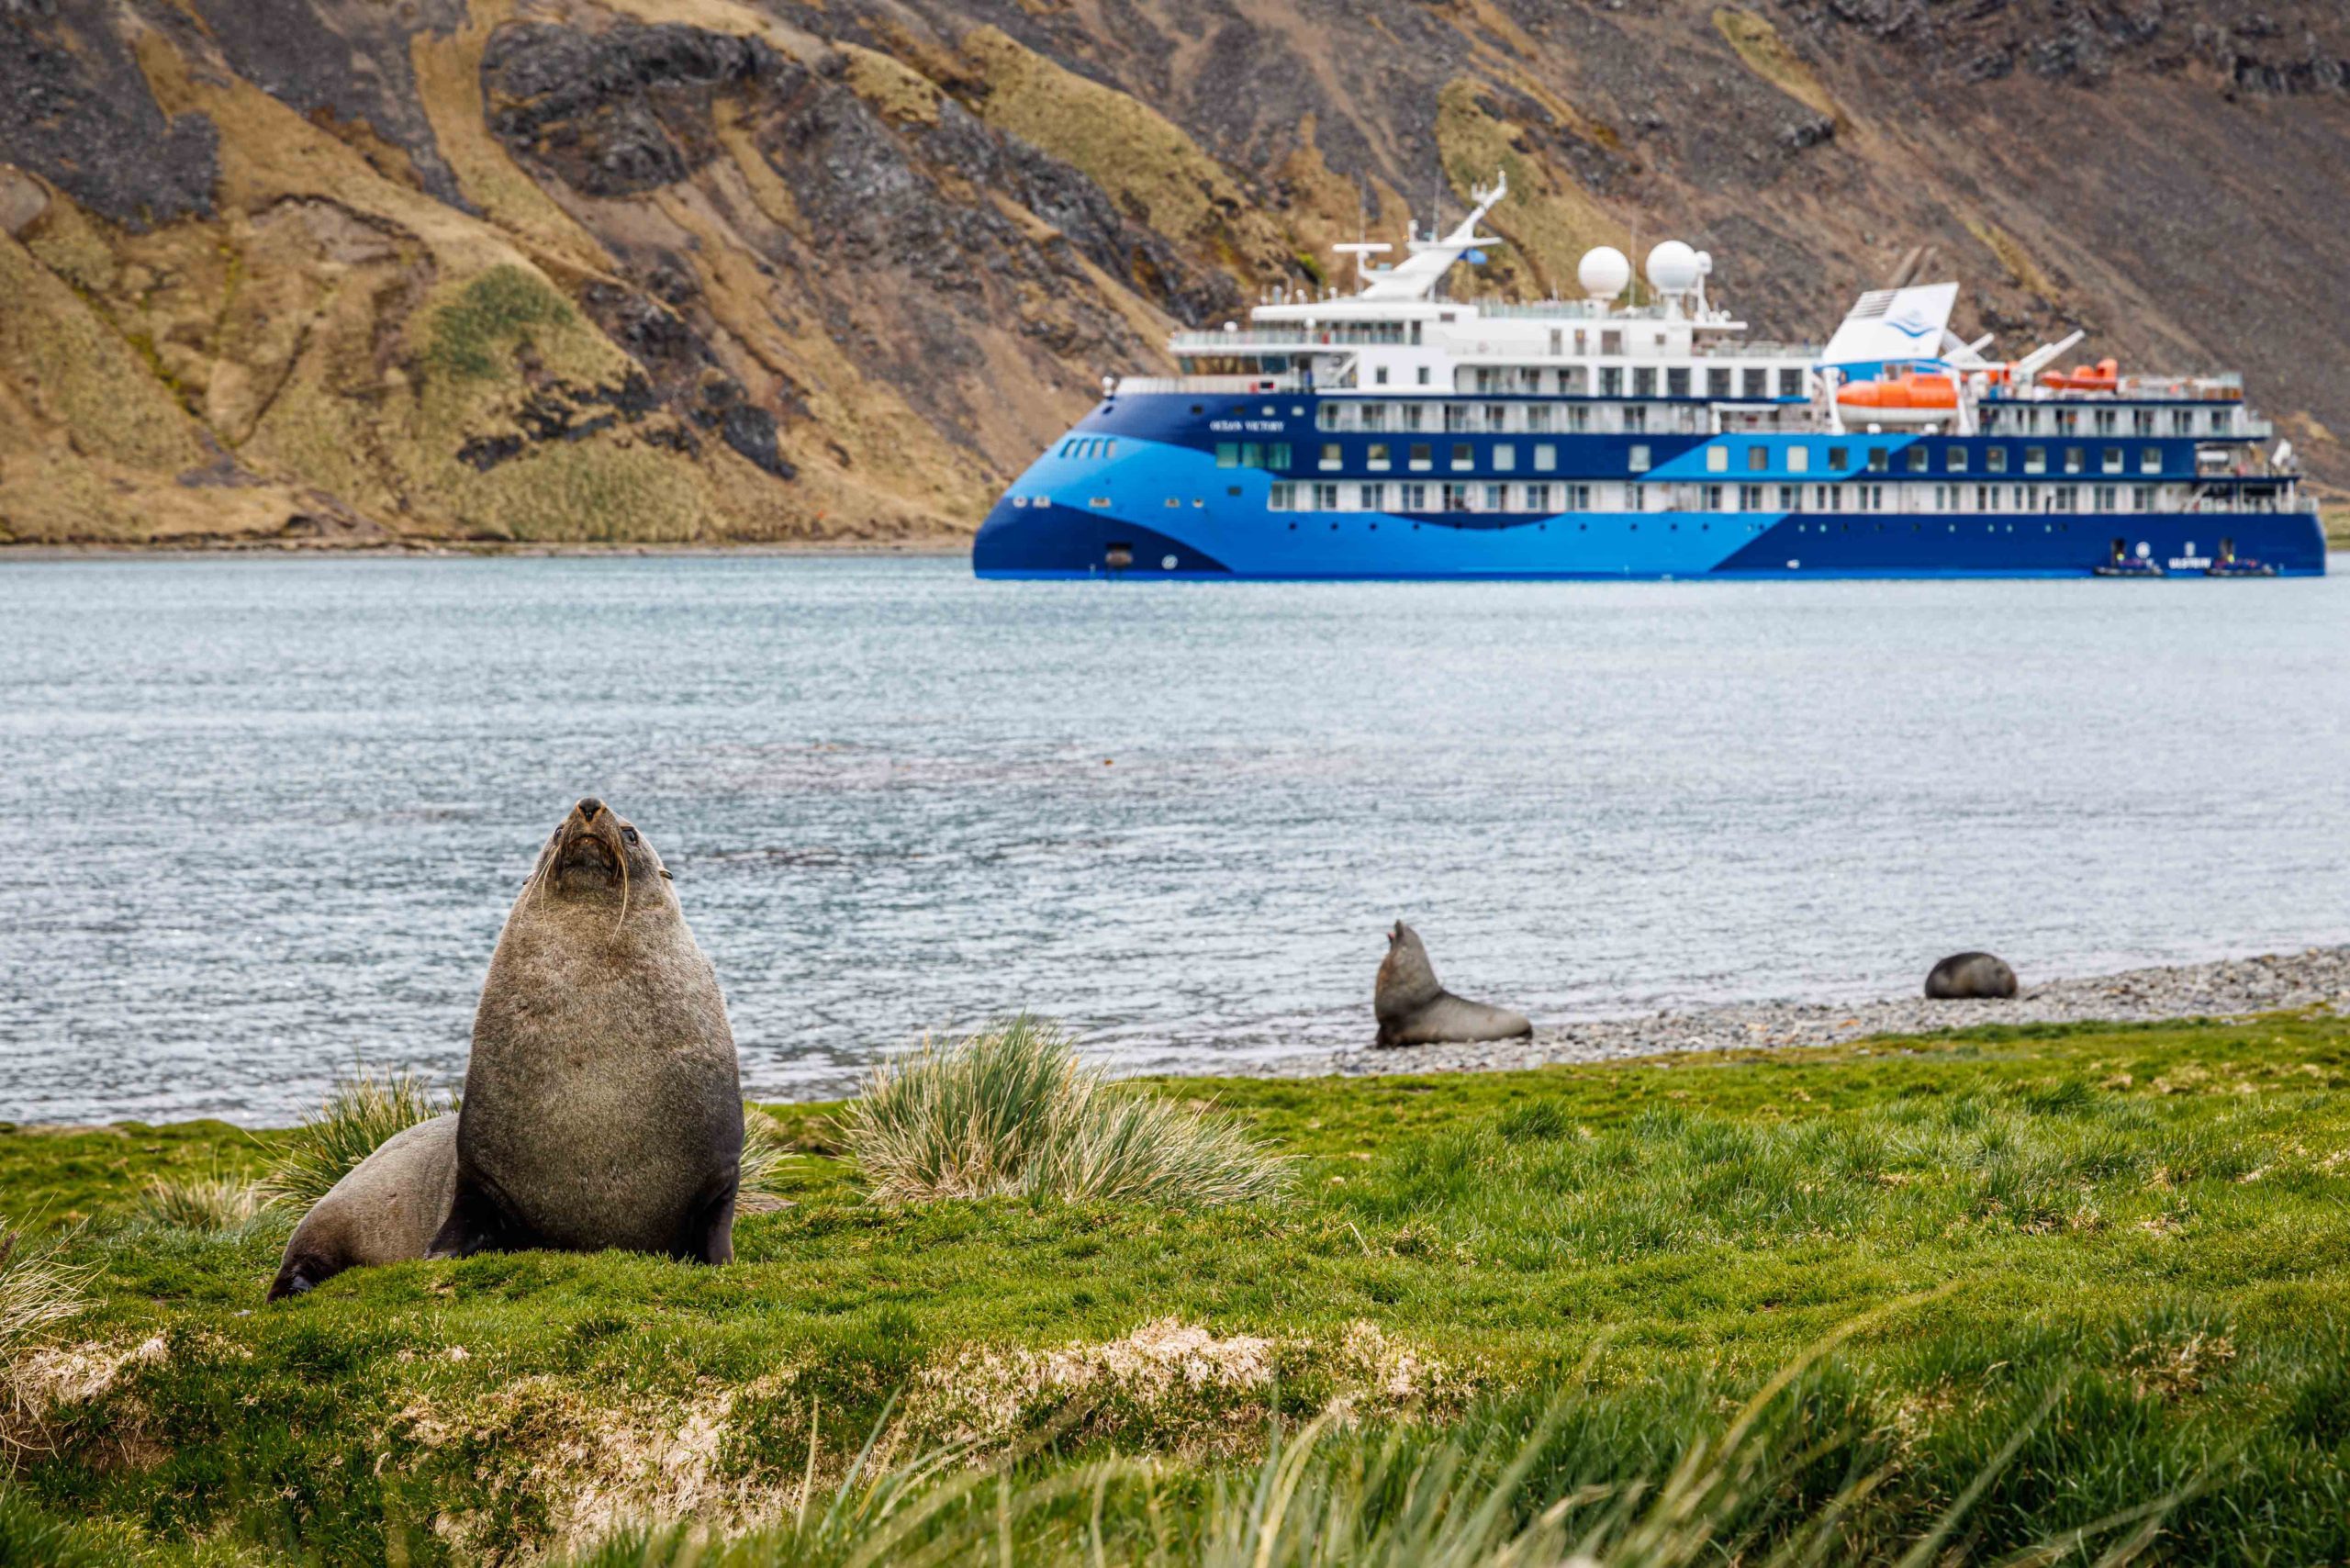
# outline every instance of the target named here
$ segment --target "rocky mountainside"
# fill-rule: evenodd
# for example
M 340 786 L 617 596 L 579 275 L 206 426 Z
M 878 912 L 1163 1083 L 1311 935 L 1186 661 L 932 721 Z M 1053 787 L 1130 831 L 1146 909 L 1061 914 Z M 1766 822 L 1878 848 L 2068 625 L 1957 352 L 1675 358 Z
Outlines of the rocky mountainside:
M 1154 365 L 1171 326 L 1229 319 L 1265 284 L 1321 279 L 1336 239 L 1400 237 L 1407 218 L 1506 168 L 1514 195 L 1492 222 L 1512 243 L 1471 287 L 1527 297 L 1567 281 L 1584 246 L 1685 237 L 1717 256 L 1717 287 L 1764 336 L 1815 337 L 1919 245 L 1964 286 L 1964 319 L 2015 350 L 2078 324 L 2095 351 L 2177 368 L 2239 367 L 2322 475 L 2349 478 L 2350 9 L 2325 0 L 0 0 L 0 542 L 737 541 L 927 538 L 969 530 L 998 487 L 1087 404 L 1103 372 Z

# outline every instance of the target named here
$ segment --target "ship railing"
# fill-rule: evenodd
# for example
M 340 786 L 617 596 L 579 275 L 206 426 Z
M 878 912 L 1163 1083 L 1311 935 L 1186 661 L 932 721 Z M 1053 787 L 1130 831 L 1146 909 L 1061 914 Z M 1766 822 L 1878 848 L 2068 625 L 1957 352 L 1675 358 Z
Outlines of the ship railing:
M 1458 302 L 1472 305 L 1480 318 L 1505 319 L 1556 319 L 1580 321 L 1629 319 L 1662 319 L 1662 308 L 1615 308 L 1609 302 L 1588 300 L 1548 300 L 1525 303 L 1472 301 Z
M 1472 307 L 1483 319 L 1534 319 L 1572 322 L 1634 323 L 1684 322 L 1701 330 L 1720 330 L 1739 325 L 1729 311 L 1715 307 L 1700 316 L 1668 308 L 1661 304 L 1627 306 L 1609 301 L 1552 299 L 1529 302 L 1505 302 L 1474 299 L 1442 301 Z
M 1823 344 L 1762 340 L 1742 339 L 1729 343 L 1704 343 L 1693 345 L 1691 353 L 1694 357 L 1704 359 L 1719 359 L 1800 358 L 1815 362 L 1825 349 Z
M 2244 498 L 2230 496 L 2202 496 L 2191 499 L 2178 510 L 2183 514 L 2300 514 L 2314 512 L 2318 510 L 2318 503 L 2312 498 Z
M 1307 389 L 1307 378 L 1293 373 L 1256 375 L 1228 375 L 1124 376 L 1115 381 L 1116 395 L 1155 393 L 1241 394 L 1294 392 Z
M 1309 351 L 1321 346 L 1365 344 L 1404 344 L 1408 339 L 1400 324 L 1393 329 L 1336 326 L 1313 328 L 1237 329 L 1231 330 L 1189 330 L 1170 335 L 1168 351 L 1174 354 L 1211 354 L 1235 349 L 1263 349 L 1285 352 Z
M 2103 401 L 2134 398 L 2153 398 L 2169 401 L 2242 401 L 2244 392 L 2242 373 L 2232 372 L 2196 376 L 2145 375 L 2121 375 L 2113 388 L 2096 390 L 2052 387 L 2038 382 L 1995 390 L 1986 400 L 1998 402 L 2027 402 Z

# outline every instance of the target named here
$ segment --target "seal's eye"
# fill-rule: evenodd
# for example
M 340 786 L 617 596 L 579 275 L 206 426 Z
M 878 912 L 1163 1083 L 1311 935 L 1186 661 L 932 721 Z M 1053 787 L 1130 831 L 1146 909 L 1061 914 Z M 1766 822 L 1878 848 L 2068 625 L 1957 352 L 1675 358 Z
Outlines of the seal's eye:
M 626 843 L 633 845 L 639 841 L 639 835 L 636 830 L 632 826 L 622 827 L 622 835 Z

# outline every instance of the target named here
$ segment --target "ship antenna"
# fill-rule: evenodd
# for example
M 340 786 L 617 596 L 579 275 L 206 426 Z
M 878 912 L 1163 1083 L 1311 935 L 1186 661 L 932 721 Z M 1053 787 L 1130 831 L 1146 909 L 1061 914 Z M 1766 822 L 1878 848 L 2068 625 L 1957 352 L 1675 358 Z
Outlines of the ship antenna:
M 1367 269 L 1368 244 L 1367 230 L 1367 193 L 1363 179 L 1359 177 L 1357 184 L 1358 195 L 1358 245 L 1364 247 L 1358 251 L 1356 258 L 1358 292 L 1361 292 L 1370 286 Z

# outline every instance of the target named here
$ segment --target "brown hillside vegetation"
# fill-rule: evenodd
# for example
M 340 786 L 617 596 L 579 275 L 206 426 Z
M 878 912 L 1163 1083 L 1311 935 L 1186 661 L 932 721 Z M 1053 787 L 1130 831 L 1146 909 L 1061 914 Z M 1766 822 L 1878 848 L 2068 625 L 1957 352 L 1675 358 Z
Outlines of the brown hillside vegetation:
M 423 0 L 396 8 L 359 0 L 21 0 L 0 8 L 0 542 L 748 542 L 949 538 L 972 528 L 996 489 L 1087 404 L 1102 373 L 1156 366 L 1170 327 L 1233 318 L 1263 285 L 1324 277 L 1337 238 L 1400 238 L 1407 217 L 1506 167 L 1514 194 L 1492 222 L 1513 245 L 1466 288 L 1527 296 L 1557 286 L 1583 246 L 1684 236 L 1715 253 L 1720 290 L 1764 336 L 1815 337 L 1919 244 L 1965 286 L 1962 324 L 2018 349 L 2080 325 L 2097 352 L 2184 369 L 2238 367 L 2323 476 L 2350 478 L 2349 289 L 2339 214 L 2350 206 L 2350 15 L 2328 0 L 2219 0 L 2192 9 L 2062 0 L 1964 5 L 1899 0 Z

